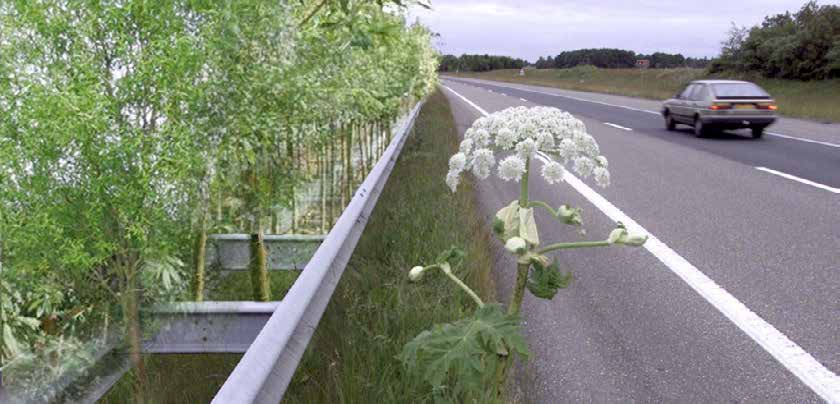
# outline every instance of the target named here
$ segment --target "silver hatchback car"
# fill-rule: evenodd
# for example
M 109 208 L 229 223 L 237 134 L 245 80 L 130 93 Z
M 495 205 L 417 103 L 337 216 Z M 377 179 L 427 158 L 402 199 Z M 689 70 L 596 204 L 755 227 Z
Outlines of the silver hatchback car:
M 744 81 L 726 80 L 698 80 L 690 83 L 673 98 L 664 101 L 662 112 L 668 130 L 674 130 L 677 124 L 693 125 L 695 136 L 702 137 L 715 129 L 734 129 L 747 128 L 751 129 L 753 138 L 761 138 L 765 128 L 776 121 L 777 105 L 769 94 L 756 84 Z

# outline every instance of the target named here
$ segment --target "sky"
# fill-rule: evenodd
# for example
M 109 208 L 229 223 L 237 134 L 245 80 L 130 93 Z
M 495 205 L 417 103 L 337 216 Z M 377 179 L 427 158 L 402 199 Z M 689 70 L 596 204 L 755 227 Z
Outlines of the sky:
M 806 0 L 638 0 L 634 1 L 612 0 L 589 1 L 579 0 L 432 0 L 432 11 L 415 6 L 410 9 L 409 17 L 412 22 L 418 19 L 421 23 L 440 35 L 435 44 L 441 52 L 459 55 L 463 53 L 508 55 L 534 62 L 541 56 L 555 55 L 564 50 L 605 47 L 626 49 L 647 54 L 658 51 L 696 57 L 719 55 L 720 46 L 733 22 L 740 26 L 752 26 L 760 23 L 764 16 L 799 10 Z M 837 4 L 838 2 L 822 0 L 818 4 Z

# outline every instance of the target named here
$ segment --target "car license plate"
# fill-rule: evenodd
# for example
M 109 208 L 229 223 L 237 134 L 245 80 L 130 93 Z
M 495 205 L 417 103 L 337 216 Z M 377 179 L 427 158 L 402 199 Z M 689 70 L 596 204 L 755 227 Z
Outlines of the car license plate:
M 735 109 L 755 109 L 755 106 L 752 104 L 737 104 L 736 106 L 735 104 Z

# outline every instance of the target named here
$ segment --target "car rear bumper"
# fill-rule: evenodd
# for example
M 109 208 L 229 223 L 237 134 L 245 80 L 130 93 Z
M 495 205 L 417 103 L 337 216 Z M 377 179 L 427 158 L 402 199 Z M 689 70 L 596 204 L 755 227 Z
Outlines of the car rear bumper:
M 731 128 L 760 127 L 768 126 L 776 121 L 776 116 L 725 116 L 708 115 L 700 117 L 704 125 Z

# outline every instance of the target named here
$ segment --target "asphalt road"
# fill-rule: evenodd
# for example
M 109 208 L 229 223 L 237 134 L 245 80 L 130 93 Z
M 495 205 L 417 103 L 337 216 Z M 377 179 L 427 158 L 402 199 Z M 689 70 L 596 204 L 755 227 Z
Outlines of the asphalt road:
M 603 189 L 584 179 L 612 208 L 608 209 L 570 183 L 550 186 L 537 175 L 531 176 L 531 196 L 556 206 L 563 202 L 582 207 L 588 238 L 603 239 L 615 225 L 614 209 L 644 227 L 663 247 L 578 250 L 555 255 L 576 276 L 573 285 L 548 302 L 527 295 L 523 310 L 528 338 L 535 356 L 519 373 L 527 401 L 539 403 L 576 402 L 818 402 L 840 398 L 840 251 L 840 126 L 782 119 L 764 139 L 753 140 L 745 133 L 731 132 L 708 139 L 693 138 L 689 130 L 666 132 L 656 102 L 487 81 L 442 79 L 461 133 L 485 110 L 490 113 L 516 105 L 548 105 L 566 110 L 583 121 L 610 161 L 612 185 Z M 518 187 L 494 177 L 479 183 L 478 193 L 482 211 L 488 218 L 518 196 Z M 540 211 L 537 217 L 543 242 L 579 240 L 574 230 L 556 224 Z M 513 263 L 501 252 L 498 273 L 503 296 L 513 282 Z

